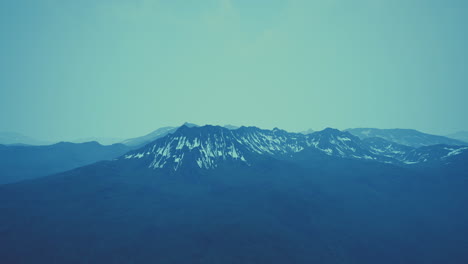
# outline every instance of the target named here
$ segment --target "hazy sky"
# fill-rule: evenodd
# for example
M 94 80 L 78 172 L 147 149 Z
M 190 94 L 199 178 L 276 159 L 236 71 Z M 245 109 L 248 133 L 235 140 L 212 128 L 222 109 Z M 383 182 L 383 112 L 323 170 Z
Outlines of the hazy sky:
M 59 140 L 93 136 L 106 137 L 130 137 L 142 135 L 162 126 L 181 124 L 186 121 L 201 124 L 215 124 L 254 125 L 265 128 L 279 127 L 292 131 L 330 127 L 342 129 L 350 127 L 413 128 L 427 132 L 444 134 L 458 130 L 468 130 L 468 1 L 460 0 L 223 0 L 0 0 L 0 130 L 20 132 L 37 138 Z

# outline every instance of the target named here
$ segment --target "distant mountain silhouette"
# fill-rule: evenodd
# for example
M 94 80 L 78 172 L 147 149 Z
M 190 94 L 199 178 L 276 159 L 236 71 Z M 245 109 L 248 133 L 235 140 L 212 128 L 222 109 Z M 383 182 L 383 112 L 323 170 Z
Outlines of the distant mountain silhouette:
M 12 132 L 0 132 L 0 144 L 7 145 L 46 145 L 51 143 L 47 141 L 38 140 L 24 135 L 20 133 Z
M 62 142 L 56 144 L 44 146 L 10 146 L 0 145 L 0 184 L 10 183 L 44 176 L 72 169 L 103 160 L 110 160 L 118 157 L 131 149 L 123 144 L 117 144 L 109 146 L 103 146 L 96 142 L 90 142 L 77 144 L 75 143 Z
M 354 128 L 345 130 L 358 137 L 362 139 L 373 137 L 379 137 L 400 144 L 414 147 L 418 147 L 434 145 L 440 144 L 451 145 L 468 145 L 468 143 L 450 138 L 447 137 L 434 135 L 423 133 L 419 131 L 411 129 L 387 129 L 365 128 Z
M 156 130 L 144 136 L 134 138 L 123 141 L 121 143 L 128 146 L 133 147 L 140 147 L 148 143 L 157 139 L 165 136 L 176 131 L 178 127 L 173 127 L 169 126 L 167 127 L 163 127 Z M 196 127 L 197 125 L 190 123 L 187 122 L 183 124 L 183 126 L 192 127 Z
M 75 143 L 83 143 L 95 141 L 103 145 L 110 145 L 119 143 L 123 141 L 124 140 L 120 138 L 104 137 L 86 137 L 84 138 L 79 138 L 72 140 L 70 140 L 70 142 Z
M 458 140 L 462 141 L 468 144 L 468 131 L 461 131 L 454 133 L 445 136 L 447 137 Z

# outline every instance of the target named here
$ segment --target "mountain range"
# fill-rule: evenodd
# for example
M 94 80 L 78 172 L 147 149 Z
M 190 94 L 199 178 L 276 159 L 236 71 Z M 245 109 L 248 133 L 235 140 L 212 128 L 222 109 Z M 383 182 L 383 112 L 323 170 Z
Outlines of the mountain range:
M 402 166 L 433 166 L 439 163 L 450 163 L 453 157 L 466 151 L 462 142 L 442 137 L 434 136 L 412 131 L 407 135 L 403 129 L 395 135 L 386 130 L 375 137 L 367 137 L 361 135 L 371 135 L 369 130 L 355 129 L 344 131 L 328 128 L 322 131 L 303 133 L 290 133 L 280 129 L 266 130 L 255 127 L 213 126 L 199 126 L 188 123 L 180 127 L 164 127 L 144 136 L 127 140 L 120 144 L 104 146 L 96 142 L 80 143 L 61 143 L 45 146 L 0 145 L 0 184 L 19 181 L 53 174 L 104 160 L 115 159 L 132 160 L 137 159 L 146 161 L 149 168 L 173 168 L 177 170 L 185 166 L 197 166 L 201 168 L 214 168 L 221 162 L 239 162 L 247 165 L 259 157 L 290 158 L 305 149 L 313 149 L 331 156 L 380 162 Z M 440 142 L 454 143 L 458 145 L 444 145 Z M 424 147 L 412 147 L 407 145 L 424 145 Z M 393 141 L 385 140 L 390 137 Z M 395 142 L 407 143 L 403 145 Z M 354 136 L 353 132 L 361 137 Z
M 468 150 L 466 146 L 435 145 L 416 148 L 389 141 L 378 137 L 361 139 L 348 132 L 329 128 L 309 134 L 291 133 L 280 129 L 266 130 L 255 127 L 226 128 L 218 126 L 189 127 L 184 125 L 174 131 L 115 158 L 44 177 L 0 186 L 0 259 L 6 263 L 454 263 L 467 263 L 468 227 L 468 191 Z
M 402 166 L 414 165 L 423 166 L 432 166 L 436 164 L 450 164 L 457 155 L 468 153 L 468 147 L 464 146 L 435 145 L 416 148 L 389 141 L 379 137 L 361 139 L 346 131 L 342 131 L 330 128 L 305 135 L 301 133 L 290 133 L 276 128 L 272 130 L 265 130 L 254 127 L 243 127 L 233 130 L 218 126 L 188 127 L 183 125 L 173 133 L 157 140 L 139 149 L 130 152 L 119 159 L 124 160 L 144 160 L 149 168 L 157 169 L 170 168 L 176 171 L 183 167 L 195 167 L 209 169 L 217 167 L 220 163 L 231 162 L 247 165 L 252 164 L 255 160 L 266 156 L 281 159 L 289 159 L 307 149 L 312 149 L 327 155 L 342 158 L 364 160 L 387 163 Z
M 370 137 L 380 137 L 393 142 L 414 147 L 426 146 L 439 144 L 456 145 L 468 145 L 468 132 L 461 131 L 444 136 L 433 135 L 410 129 L 387 129 L 365 128 L 352 128 L 344 130 L 362 139 Z M 119 138 L 101 137 L 89 137 L 70 140 L 71 143 L 83 143 L 96 141 L 103 145 L 110 145 L 120 143 L 133 148 L 142 146 L 150 142 L 176 131 L 179 126 L 169 126 L 159 128 L 143 136 L 123 140 Z M 7 145 L 49 145 L 54 143 L 49 141 L 39 140 L 18 133 L 8 132 L 0 132 L 0 144 Z M 240 127 L 229 124 L 222 126 L 231 130 L 235 130 Z M 310 129 L 300 132 L 301 134 L 310 134 L 317 131 Z M 184 125 L 191 127 L 198 125 L 186 122 Z
M 134 140 L 134 147 L 118 144 L 103 146 L 97 143 L 61 143 L 49 146 L 0 146 L 0 167 L 3 183 L 0 187 L 0 259 L 5 263 L 457 263 L 467 263 L 468 227 L 468 191 L 468 146 L 440 144 L 416 147 L 421 141 L 405 145 L 379 137 L 360 138 L 349 132 L 330 128 L 306 134 L 289 132 L 276 128 L 269 130 L 251 127 L 194 126 L 187 124 L 180 127 L 160 130 L 142 140 Z

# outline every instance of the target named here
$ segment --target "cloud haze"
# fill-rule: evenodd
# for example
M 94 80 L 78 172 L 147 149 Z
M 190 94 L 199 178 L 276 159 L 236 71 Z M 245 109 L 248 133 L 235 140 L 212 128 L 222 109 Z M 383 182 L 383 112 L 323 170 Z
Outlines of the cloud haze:
M 468 128 L 467 113 L 468 44 L 466 30 L 468 5 L 463 1 L 377 1 L 365 0 L 351 1 L 337 0 L 307 1 L 303 0 L 249 1 L 245 0 L 171 1 L 158 0 L 124 1 L 68 1 L 49 0 L 45 1 L 3 1 L 0 5 L 0 28 L 2 36 L 0 47 L 0 130 L 16 131 L 46 139 L 65 139 L 94 136 L 129 137 L 141 135 L 162 126 L 180 124 L 186 121 L 197 123 L 252 125 L 269 128 L 277 126 L 294 131 L 323 128 L 329 126 L 342 129 L 350 127 L 413 128 L 432 133 L 447 133 Z

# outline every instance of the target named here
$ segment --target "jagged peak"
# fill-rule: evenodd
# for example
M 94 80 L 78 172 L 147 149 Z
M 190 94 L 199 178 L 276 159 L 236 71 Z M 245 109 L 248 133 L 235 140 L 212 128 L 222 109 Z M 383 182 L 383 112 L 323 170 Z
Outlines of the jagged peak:
M 334 134 L 343 133 L 343 132 L 337 129 L 329 127 L 326 128 L 321 131 L 316 131 L 318 132 L 325 133 Z
M 218 125 L 212 125 L 206 124 L 208 125 L 200 126 L 189 126 L 183 125 L 176 130 L 176 132 L 180 133 L 191 132 L 189 131 L 198 132 L 215 132 L 228 131 L 230 130 L 226 128 Z
M 307 135 L 314 136 L 316 136 L 317 135 L 329 137 L 329 136 L 338 137 L 336 136 L 346 137 L 356 141 L 360 141 L 359 137 L 356 136 L 347 131 L 343 131 L 338 129 L 328 127 L 320 131 L 313 132 L 313 133 Z
M 198 125 L 193 123 L 185 122 L 181 125 L 184 126 L 186 126 L 190 128 L 193 127 L 198 127 Z
M 288 132 L 285 130 L 281 129 L 277 127 L 274 127 L 272 131 L 275 132 Z
M 195 128 L 200 127 L 204 127 L 202 126 L 198 126 L 198 125 L 186 122 L 181 125 L 182 126 L 176 127 L 176 128 L 174 132 L 181 131 L 183 131 L 187 129 Z
M 148 168 L 167 168 L 177 170 L 185 166 L 203 169 L 213 169 L 225 162 L 232 162 L 247 165 L 253 164 L 257 156 L 270 156 L 277 158 L 291 157 L 296 153 L 308 148 L 316 149 L 327 155 L 345 158 L 369 160 L 390 163 L 403 164 L 412 164 L 418 162 L 425 162 L 428 150 L 420 150 L 409 147 L 404 148 L 396 144 L 384 144 L 380 141 L 362 140 L 348 132 L 330 128 L 307 135 L 292 133 L 276 128 L 269 130 L 251 126 L 247 127 L 243 126 L 237 129 L 233 130 L 221 126 L 207 125 L 196 127 L 180 126 L 176 132 L 156 140 L 140 149 L 129 153 L 122 158 L 127 159 L 147 159 Z M 432 154 L 437 160 L 443 154 L 448 157 L 466 151 L 465 149 L 443 147 L 438 147 L 436 154 Z

